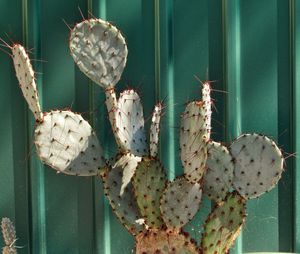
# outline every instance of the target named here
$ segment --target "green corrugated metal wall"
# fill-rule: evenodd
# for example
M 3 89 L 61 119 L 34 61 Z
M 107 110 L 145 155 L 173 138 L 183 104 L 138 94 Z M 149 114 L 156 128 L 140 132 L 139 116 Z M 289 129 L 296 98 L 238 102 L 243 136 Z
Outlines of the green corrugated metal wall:
M 70 107 L 75 111 L 84 112 L 84 116 L 92 122 L 109 156 L 114 148 L 101 89 L 92 84 L 76 68 L 68 52 L 68 28 L 64 25 L 62 18 L 72 25 L 82 20 L 78 6 L 87 18 L 89 11 L 114 23 L 123 31 L 129 45 L 129 56 L 127 68 L 118 87 L 119 91 L 126 87 L 136 87 L 142 95 L 146 115 L 149 115 L 155 101 L 166 97 L 166 114 L 164 118 L 161 142 L 161 158 L 169 172 L 169 177 L 173 178 L 182 172 L 179 160 L 178 134 L 179 116 L 187 100 L 200 97 L 200 87 L 193 75 L 205 80 L 207 69 L 215 89 L 224 90 L 229 93 L 214 93 L 215 104 L 218 112 L 214 112 L 213 130 L 215 139 L 228 143 L 241 132 L 259 132 L 272 136 L 287 153 L 300 152 L 300 95 L 300 0 L 126 0 L 0 0 L 0 36 L 9 41 L 5 33 L 14 41 L 22 42 L 33 51 L 34 58 L 46 60 L 47 62 L 34 61 L 40 92 L 44 110 Z M 28 111 L 18 86 L 9 56 L 1 52 L 0 57 L 0 104 L 0 217 L 8 216 L 15 221 L 18 234 L 19 253 L 47 254 L 56 253 L 103 253 L 107 254 L 131 253 L 134 241 L 113 215 L 103 195 L 102 187 L 97 179 L 59 175 L 42 165 L 36 158 L 32 142 L 34 119 Z M 286 170 L 278 188 L 258 199 L 248 202 L 248 221 L 233 253 L 264 251 L 300 252 L 300 158 L 296 156 L 288 159 Z M 210 209 L 210 202 L 205 200 L 195 223 L 187 227 L 195 239 L 200 239 L 201 224 Z

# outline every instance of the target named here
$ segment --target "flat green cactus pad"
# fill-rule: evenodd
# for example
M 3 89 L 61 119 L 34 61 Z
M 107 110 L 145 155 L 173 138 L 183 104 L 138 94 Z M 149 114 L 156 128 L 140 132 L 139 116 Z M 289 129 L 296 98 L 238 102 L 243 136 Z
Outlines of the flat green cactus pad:
M 42 161 L 56 170 L 65 174 L 71 175 L 88 176 L 97 175 L 99 169 L 106 165 L 103 156 L 103 152 L 96 135 L 87 121 L 84 120 L 81 115 L 68 111 L 56 110 L 45 113 L 43 121 L 37 125 L 35 132 L 35 144 L 37 149 L 37 153 Z
M 119 163 L 116 167 L 116 163 L 112 162 L 113 166 L 109 168 L 101 174 L 103 181 L 105 194 L 107 197 L 114 212 L 123 225 L 127 228 L 129 232 L 135 235 L 143 230 L 143 226 L 139 222 L 142 217 L 141 216 L 136 201 L 134 194 L 132 183 L 130 181 L 124 189 L 122 195 L 121 194 L 122 182 L 124 170 L 124 164 Z M 118 158 L 114 161 L 118 160 Z
M 234 165 L 232 157 L 227 148 L 219 143 L 212 141 L 208 143 L 208 157 L 206 162 L 207 170 L 204 176 L 203 190 L 204 194 L 208 195 L 208 197 L 217 202 L 219 202 L 223 200 L 232 187 Z
M 199 183 L 193 183 L 189 182 L 186 178 L 180 177 L 169 183 L 168 184 L 163 194 L 161 201 L 161 210 L 163 217 L 163 219 L 169 228 L 173 228 L 177 230 L 181 229 L 184 225 L 192 219 L 199 209 L 201 201 L 202 193 L 201 187 Z
M 204 231 L 201 243 L 202 253 L 207 254 L 222 254 L 227 253 L 229 249 L 232 245 L 239 234 L 246 217 L 246 213 L 245 200 L 236 192 L 228 194 L 224 202 L 218 206 L 217 205 L 209 216 L 204 226 Z
M 257 134 L 243 134 L 234 141 L 231 146 L 231 153 L 235 161 L 234 177 L 233 184 L 234 188 L 245 198 L 248 199 L 255 198 L 270 190 L 275 187 L 281 177 L 283 170 L 284 159 L 280 150 L 277 146 L 274 141 L 265 136 Z
M 163 222 L 160 210 L 160 200 L 165 187 L 167 181 L 165 173 L 163 168 L 161 164 L 158 160 L 144 158 L 138 165 L 135 175 L 133 179 L 133 183 L 135 194 L 140 211 L 142 215 L 145 219 L 145 224 L 150 228 L 161 228 Z
M 126 90 L 121 93 L 117 106 L 115 123 L 116 127 L 116 136 L 119 141 L 118 142 L 121 146 L 120 148 L 123 153 L 129 152 L 137 156 L 144 156 L 148 155 L 148 146 L 144 129 L 144 125 L 143 108 L 139 95 L 135 91 L 130 89 L 131 90 Z
M 209 134 L 209 130 L 206 125 L 206 114 L 205 107 L 203 107 L 203 102 L 193 101 L 188 104 L 181 118 L 180 140 L 181 158 L 182 163 L 184 167 L 184 171 L 186 178 L 192 182 L 197 182 L 201 180 L 206 169 L 205 165 L 207 157 L 207 138 Z
M 93 81 L 106 89 L 114 87 L 119 80 L 126 64 L 127 56 L 127 48 L 125 40 L 120 31 L 116 27 L 105 21 L 100 19 L 88 19 L 76 25 L 71 32 L 69 45 L 72 57 L 82 72 L 86 75 Z
M 143 232 L 136 236 L 136 254 L 168 254 L 195 254 L 200 253 L 196 246 L 194 241 L 189 238 L 187 234 L 186 235 L 182 233 L 161 230 L 159 231 L 151 231 Z

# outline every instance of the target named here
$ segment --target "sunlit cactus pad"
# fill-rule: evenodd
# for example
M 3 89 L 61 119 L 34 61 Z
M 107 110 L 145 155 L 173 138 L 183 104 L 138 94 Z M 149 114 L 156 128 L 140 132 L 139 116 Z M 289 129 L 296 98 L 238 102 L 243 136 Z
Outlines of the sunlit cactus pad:
M 229 194 L 228 195 L 223 203 L 216 207 L 209 216 L 205 223 L 203 236 L 202 237 L 201 247 L 204 254 L 223 254 L 227 253 L 229 249 L 240 232 L 241 228 L 245 221 L 246 216 L 246 212 L 245 201 L 238 193 L 234 192 Z
M 203 190 L 206 195 L 210 198 L 217 202 L 219 202 L 223 200 L 232 187 L 234 165 L 232 157 L 229 152 L 227 148 L 220 143 L 212 141 L 208 143 L 208 157 L 206 162 L 207 170 L 204 176 Z
M 35 79 L 35 75 L 28 55 L 25 49 L 22 45 L 18 44 L 14 44 L 12 48 L 12 56 L 16 73 L 19 83 L 21 89 L 30 109 L 33 113 L 35 117 L 38 121 L 42 121 L 43 115 L 39 102 L 39 97 L 36 85 Z
M 73 59 L 77 64 L 81 71 L 85 73 L 90 79 L 104 88 L 114 87 L 119 80 L 126 64 L 127 56 L 127 46 L 124 38 L 116 27 L 105 21 L 100 19 L 89 19 L 77 24 L 71 32 L 70 37 L 70 43 L 69 45 Z
M 144 156 L 148 154 L 148 146 L 145 133 L 144 126 L 144 122 L 143 109 L 139 95 L 133 90 L 124 90 L 120 95 L 117 106 L 115 123 L 116 127 L 116 135 L 118 140 L 122 147 L 120 147 L 123 152 L 129 152 L 135 155 Z
M 168 184 L 163 194 L 161 201 L 161 209 L 164 221 L 169 228 L 173 228 L 177 230 L 181 229 L 183 226 L 193 218 L 199 209 L 201 201 L 202 193 L 201 187 L 199 183 L 191 183 L 185 177 L 180 177 L 171 182 Z
M 149 230 L 151 231 L 143 232 L 136 236 L 136 254 L 168 254 L 193 254 L 200 253 L 194 241 L 192 240 L 186 235 L 182 233 L 175 232 L 162 230 L 158 231 L 153 231 Z
M 199 101 L 193 101 L 188 104 L 184 112 L 181 117 L 180 140 L 181 160 L 184 167 L 184 171 L 186 178 L 192 182 L 197 182 L 201 180 L 206 169 L 205 164 L 207 157 L 207 138 L 209 134 L 209 129 L 206 125 L 206 114 L 205 107 L 203 107 L 203 102 Z
M 274 142 L 265 136 L 257 134 L 243 134 L 232 143 L 230 150 L 235 161 L 234 178 L 233 184 L 236 190 L 245 198 L 249 199 L 257 197 L 275 187 L 281 177 L 283 170 L 284 159 L 280 150 Z
M 106 165 L 102 155 L 102 149 L 96 136 L 92 128 L 87 121 L 84 120 L 81 115 L 68 111 L 57 110 L 46 113 L 42 122 L 37 125 L 35 132 L 35 142 L 38 155 L 42 161 L 56 170 L 65 174 L 85 176 L 97 175 L 99 169 Z

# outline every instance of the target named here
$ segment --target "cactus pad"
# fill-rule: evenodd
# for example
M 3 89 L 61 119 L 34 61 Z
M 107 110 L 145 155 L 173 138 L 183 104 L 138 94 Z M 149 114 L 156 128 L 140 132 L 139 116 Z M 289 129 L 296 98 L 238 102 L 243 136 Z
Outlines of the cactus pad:
M 211 127 L 211 118 L 212 112 L 211 107 L 212 101 L 210 95 L 211 90 L 209 82 L 205 82 L 203 85 L 202 92 L 202 96 L 203 106 L 205 113 L 205 125 L 207 132 L 206 136 L 206 140 L 208 140 L 210 139 Z
M 8 218 L 2 218 L 1 222 L 1 226 L 3 238 L 5 243 L 7 246 L 11 246 L 15 243 L 16 239 L 16 235 L 15 228 L 12 221 Z
M 72 57 L 82 72 L 86 74 L 90 79 L 105 89 L 114 87 L 119 80 L 126 64 L 127 56 L 127 48 L 125 40 L 118 29 L 109 23 L 100 19 L 89 19 L 77 24 L 71 32 L 69 45 Z
M 152 122 L 150 128 L 150 155 L 151 157 L 155 157 L 157 156 L 158 148 L 159 137 L 160 127 L 160 122 L 162 111 L 162 105 L 163 104 L 159 103 L 157 105 L 156 103 L 154 110 L 152 114 Z
M 33 113 L 36 119 L 41 122 L 43 118 L 43 114 L 39 102 L 39 98 L 35 80 L 34 72 L 28 55 L 26 51 L 22 45 L 18 44 L 14 44 L 12 48 L 12 55 L 17 78 L 18 78 L 19 84 L 25 98 L 28 104 L 30 109 Z
M 143 232 L 136 236 L 136 254 L 168 254 L 196 254 L 200 252 L 198 250 L 194 240 L 191 240 L 187 234 L 169 231 L 162 230 L 158 231 L 150 230 L 151 231 Z
M 102 173 L 102 177 L 104 185 L 104 190 L 107 197 L 114 212 L 123 225 L 127 228 L 129 232 L 135 235 L 143 230 L 143 225 L 139 224 L 138 222 L 141 218 L 140 212 L 135 199 L 133 188 L 131 182 L 124 188 L 122 196 L 121 193 L 123 174 L 124 173 L 123 169 L 124 165 L 120 165 L 116 166 L 116 163 L 113 163 L 114 166 L 108 169 Z
M 163 219 L 169 228 L 181 229 L 184 225 L 192 219 L 199 209 L 201 201 L 202 193 L 201 187 L 199 183 L 193 183 L 189 182 L 186 178 L 180 177 L 169 183 L 166 188 L 163 194 L 161 201 L 161 210 L 163 217 Z
M 133 180 L 133 184 L 137 201 L 138 206 L 142 215 L 145 219 L 145 224 L 150 228 L 159 228 L 163 225 L 163 221 L 161 217 L 160 206 L 160 200 L 165 187 L 167 181 L 165 173 L 163 168 L 161 164 L 158 160 L 143 158 L 143 160 L 139 163 L 134 176 Z
M 246 215 L 245 201 L 238 193 L 234 192 L 235 193 L 229 193 L 224 202 L 215 208 L 209 216 L 206 222 L 204 227 L 204 231 L 201 244 L 202 252 L 206 254 L 220 254 L 227 253 L 229 249 L 232 245 L 237 237 L 245 221 Z
M 219 143 L 212 141 L 208 143 L 208 157 L 206 162 L 207 170 L 204 176 L 204 184 L 203 193 L 209 195 L 207 196 L 217 202 L 222 201 L 230 190 L 232 185 L 233 177 L 234 164 L 232 160 L 232 157 L 229 152 L 227 148 Z
M 244 198 L 248 199 L 255 198 L 275 187 L 280 178 L 283 171 L 283 166 L 284 160 L 281 152 L 275 143 L 275 142 L 264 136 L 257 134 L 244 134 L 236 139 L 231 146 L 231 154 L 235 160 L 235 164 L 233 186 Z
M 184 168 L 185 177 L 192 182 L 196 182 L 200 181 L 206 169 L 205 165 L 207 157 L 207 145 L 209 130 L 206 126 L 205 117 L 206 116 L 205 107 L 203 107 L 203 102 L 193 101 L 188 104 L 182 116 L 181 121 L 180 140 L 181 158 Z
M 140 99 L 139 95 L 133 90 L 126 90 L 122 92 L 118 101 L 118 105 L 116 113 L 116 134 L 120 144 L 122 152 L 129 152 L 135 155 L 140 156 L 144 156 L 148 154 L 148 147 L 144 129 L 144 125 L 143 108 Z
M 35 131 L 35 142 L 38 154 L 42 161 L 59 172 L 71 175 L 89 176 L 97 174 L 98 169 L 106 165 L 102 155 L 102 149 L 96 136 L 89 123 L 82 118 L 81 115 L 68 111 L 60 111 L 56 110 L 45 114 L 43 122 L 38 124 Z

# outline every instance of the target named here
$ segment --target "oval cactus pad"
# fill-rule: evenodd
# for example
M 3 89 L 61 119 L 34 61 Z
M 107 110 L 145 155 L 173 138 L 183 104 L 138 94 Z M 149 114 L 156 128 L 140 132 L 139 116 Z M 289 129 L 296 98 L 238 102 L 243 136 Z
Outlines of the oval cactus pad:
M 181 118 L 180 141 L 181 159 L 184 169 L 185 177 L 189 180 L 193 182 L 197 182 L 201 180 L 205 171 L 206 167 L 205 167 L 207 156 L 207 138 L 209 134 L 210 129 L 207 128 L 205 118 L 206 120 L 206 111 L 204 106 L 203 108 L 203 102 L 193 101 L 188 104 Z
M 219 202 L 223 200 L 232 187 L 233 176 L 234 164 L 231 155 L 226 147 L 217 142 L 212 141 L 208 143 L 208 157 L 206 162 L 207 170 L 204 176 L 203 191 L 210 198 L 217 202 Z
M 124 164 L 118 163 L 117 165 L 113 162 L 114 166 L 110 168 L 105 172 L 102 175 L 104 186 L 105 195 L 106 195 L 114 212 L 123 225 L 127 228 L 129 232 L 135 235 L 136 234 L 143 230 L 143 225 L 137 222 L 142 218 L 140 214 L 134 194 L 132 183 L 130 181 L 124 189 L 122 194 L 121 194 L 123 174 L 124 174 Z
M 114 87 L 119 80 L 126 64 L 128 50 L 125 40 L 120 31 L 116 27 L 105 21 L 100 19 L 88 19 L 76 25 L 71 32 L 69 45 L 72 57 L 82 72 L 86 74 L 90 79 L 105 89 Z
M 189 238 L 188 236 L 181 233 L 161 230 L 159 231 L 149 230 L 151 231 L 143 232 L 136 236 L 136 254 L 168 254 L 195 254 L 200 253 L 196 246 L 194 241 Z
M 200 207 L 202 192 L 201 187 L 199 183 L 193 183 L 189 182 L 186 178 L 180 177 L 169 183 L 166 188 L 163 194 L 161 201 L 161 210 L 163 217 L 163 219 L 169 228 L 173 228 L 179 230 L 195 216 Z
M 140 211 L 142 215 L 145 219 L 145 224 L 150 228 L 161 228 L 163 222 L 160 210 L 160 200 L 165 187 L 167 181 L 165 172 L 161 164 L 158 160 L 143 158 L 143 160 L 139 163 L 133 178 L 133 183 L 135 194 Z
M 97 175 L 98 169 L 102 168 L 105 164 L 105 161 L 102 156 L 103 154 L 102 149 L 96 136 L 92 128 L 87 121 L 84 120 L 81 115 L 68 111 L 57 111 L 59 110 L 46 113 L 42 122 L 38 124 L 35 130 L 35 142 L 38 154 L 41 160 L 46 164 L 50 166 L 59 172 L 71 175 L 88 176 Z
M 18 44 L 14 44 L 12 48 L 12 56 L 16 73 L 19 83 L 21 89 L 30 109 L 33 113 L 36 119 L 41 123 L 43 116 L 39 102 L 39 98 L 37 89 L 35 81 L 35 77 L 33 69 L 28 55 L 26 51 L 22 45 Z
M 257 134 L 244 134 L 236 139 L 231 146 L 231 153 L 235 161 L 234 177 L 233 184 L 234 188 L 245 198 L 248 199 L 255 198 L 270 190 L 275 187 L 281 177 L 283 170 L 284 159 L 280 150 L 275 143 L 275 142 L 265 136 Z
M 144 156 L 148 154 L 148 146 L 144 129 L 144 122 L 143 109 L 139 95 L 133 90 L 126 90 L 121 93 L 118 103 L 115 122 L 116 128 L 116 137 L 119 141 L 121 152 L 129 152 L 137 156 Z
M 238 235 L 245 221 L 246 215 L 245 201 L 238 193 L 234 192 L 229 194 L 228 195 L 223 203 L 215 208 L 209 216 L 204 226 L 204 231 L 201 243 L 202 253 L 207 254 L 219 254 L 228 253 L 229 248 L 231 247 Z

